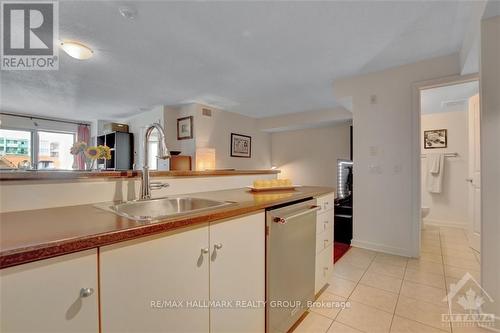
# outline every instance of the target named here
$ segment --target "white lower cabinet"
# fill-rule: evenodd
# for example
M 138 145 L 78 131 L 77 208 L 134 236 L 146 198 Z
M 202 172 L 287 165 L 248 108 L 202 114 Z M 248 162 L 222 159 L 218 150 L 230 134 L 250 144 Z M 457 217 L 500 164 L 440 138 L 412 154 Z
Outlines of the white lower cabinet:
M 321 209 L 317 212 L 316 229 L 316 262 L 315 285 L 315 293 L 318 293 L 327 283 L 333 271 L 333 261 L 334 223 L 334 194 L 328 194 L 317 199 L 317 204 Z
M 234 219 L 199 226 L 100 248 L 100 259 L 101 325 L 103 333 L 116 332 L 264 332 L 265 308 L 236 308 L 236 301 L 265 300 L 265 217 L 264 212 Z M 210 301 L 215 306 L 209 307 Z
M 330 277 L 333 272 L 333 246 L 332 244 L 326 248 L 319 253 L 316 254 L 316 264 L 315 285 L 315 293 L 317 293 L 327 284 Z
M 233 301 L 230 307 L 215 308 L 211 310 L 210 323 L 210 332 L 214 333 L 231 332 L 241 332 L 256 333 L 265 331 L 265 309 L 264 305 L 265 297 L 265 214 L 261 213 L 240 218 L 230 221 L 210 224 L 211 261 L 210 272 L 210 294 L 212 300 L 223 301 Z
M 203 224 L 198 227 L 171 232 L 100 248 L 100 266 L 101 322 L 102 332 L 206 332 L 209 324 L 209 309 L 201 306 L 209 300 L 209 273 L 208 224 Z
M 334 237 L 333 224 L 332 226 L 328 228 L 324 231 L 319 234 L 316 235 L 316 253 L 319 253 L 326 248 L 331 246 L 333 243 L 333 235 Z
M 65 332 L 69 333 L 78 332 L 99 332 L 98 292 L 97 249 L 75 253 L 17 266 L 0 270 L 0 332 L 40 332 Z

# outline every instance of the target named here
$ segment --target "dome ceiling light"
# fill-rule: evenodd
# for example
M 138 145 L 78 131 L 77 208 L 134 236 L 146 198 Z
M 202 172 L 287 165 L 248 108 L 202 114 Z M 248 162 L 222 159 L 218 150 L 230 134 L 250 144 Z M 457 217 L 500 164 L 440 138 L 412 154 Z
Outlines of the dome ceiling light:
M 70 56 L 76 59 L 82 60 L 86 60 L 92 57 L 94 53 L 94 51 L 90 48 L 82 43 L 74 41 L 64 41 L 66 42 L 61 42 L 61 48 Z

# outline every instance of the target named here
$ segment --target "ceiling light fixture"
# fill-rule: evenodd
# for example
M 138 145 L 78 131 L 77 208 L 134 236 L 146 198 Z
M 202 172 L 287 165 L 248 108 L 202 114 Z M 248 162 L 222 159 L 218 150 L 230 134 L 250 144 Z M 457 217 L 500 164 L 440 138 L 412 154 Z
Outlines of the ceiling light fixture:
M 70 56 L 76 59 L 83 60 L 84 60 L 88 59 L 92 57 L 94 52 L 87 46 L 79 42 L 71 41 L 64 41 L 66 42 L 61 42 L 61 48 Z
M 137 15 L 137 10 L 134 8 L 126 6 L 124 6 L 119 8 L 119 11 L 122 16 L 128 19 L 135 19 Z

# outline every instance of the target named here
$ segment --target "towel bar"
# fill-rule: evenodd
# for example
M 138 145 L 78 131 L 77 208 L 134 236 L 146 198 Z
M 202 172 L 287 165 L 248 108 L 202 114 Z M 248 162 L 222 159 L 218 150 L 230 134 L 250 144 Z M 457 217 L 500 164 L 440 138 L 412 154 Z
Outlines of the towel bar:
M 455 152 L 456 153 L 445 153 L 444 156 L 447 157 L 458 157 L 459 155 L 459 154 Z M 426 154 L 422 154 L 421 157 L 422 158 L 426 157 Z

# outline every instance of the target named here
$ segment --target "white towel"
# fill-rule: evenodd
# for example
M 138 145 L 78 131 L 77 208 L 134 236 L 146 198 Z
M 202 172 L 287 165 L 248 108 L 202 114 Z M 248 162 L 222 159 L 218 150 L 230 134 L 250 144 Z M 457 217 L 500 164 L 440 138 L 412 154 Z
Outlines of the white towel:
M 438 194 L 442 192 L 442 186 L 444 174 L 444 153 L 436 153 L 434 154 L 427 154 L 427 188 L 428 192 Z

